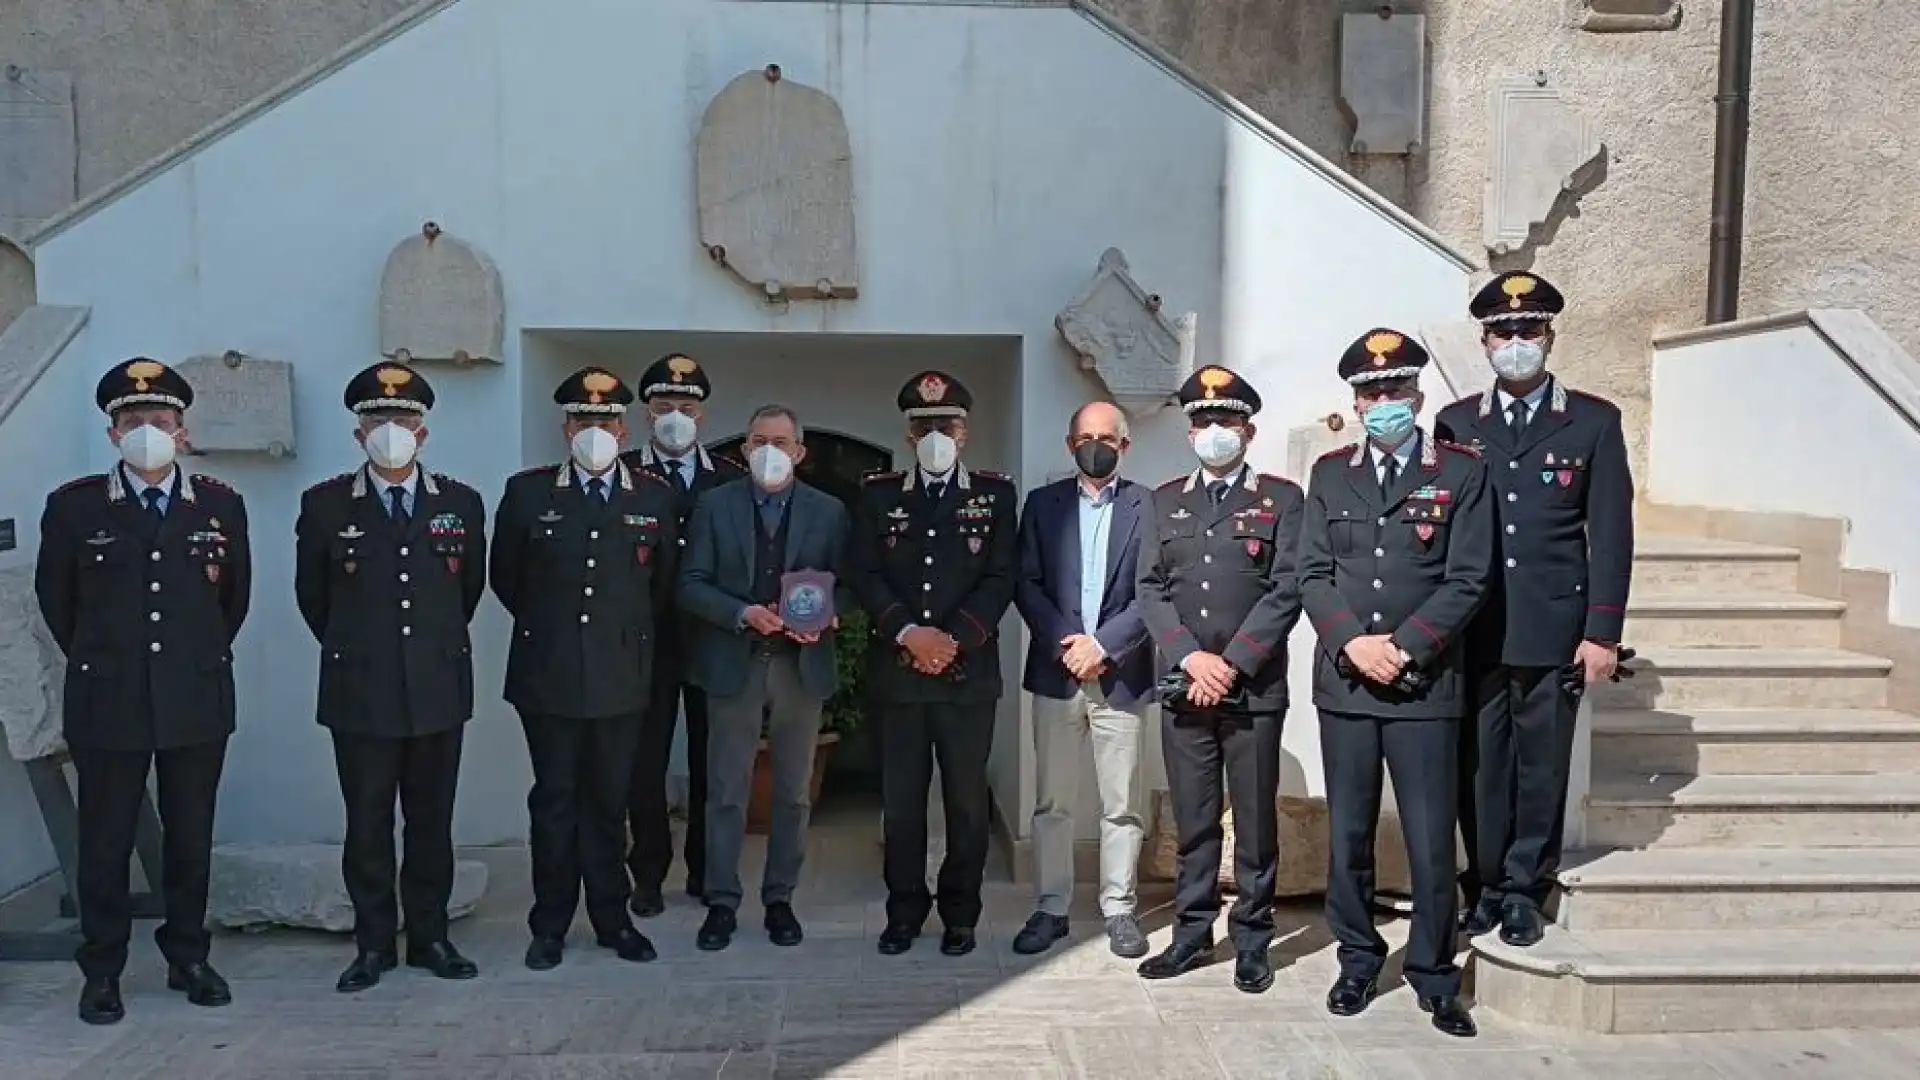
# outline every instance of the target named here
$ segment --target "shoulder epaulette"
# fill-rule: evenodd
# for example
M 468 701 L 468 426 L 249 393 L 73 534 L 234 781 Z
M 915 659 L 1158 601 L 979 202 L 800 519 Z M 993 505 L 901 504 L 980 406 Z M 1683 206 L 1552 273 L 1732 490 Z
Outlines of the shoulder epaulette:
M 1185 484 L 1189 478 L 1188 475 L 1182 474 L 1162 483 L 1155 488 L 1156 491 L 1164 490 Z
M 652 483 L 665 487 L 671 487 L 668 481 L 649 469 L 629 467 L 629 474 L 639 481 Z
M 86 486 L 104 482 L 107 474 L 102 473 L 79 477 L 66 483 L 55 489 L 54 494 L 60 494 Z
M 1436 437 L 1434 441 L 1437 445 L 1476 459 L 1483 457 L 1481 451 L 1471 446 L 1442 439 Z
M 312 486 L 316 489 L 351 482 L 357 472 L 349 471 L 327 478 Z
M 1316 462 L 1353 454 L 1354 444 L 1347 444 L 1347 445 L 1330 450 L 1317 457 Z
M 433 472 L 432 475 L 435 480 L 441 484 L 450 487 L 471 490 L 469 486 L 458 480 L 446 474 L 438 472 Z
M 1618 406 L 1610 400 L 1601 396 L 1566 386 L 1565 391 L 1569 397 L 1576 397 L 1591 403 L 1602 406 L 1610 410 L 1618 411 Z
M 191 474 L 191 479 L 195 484 L 203 485 L 231 493 L 235 491 L 230 484 L 219 478 L 204 474 Z
M 523 469 L 512 475 L 516 477 L 545 473 L 550 474 L 558 470 L 561 465 L 549 463 L 538 465 Z
M 862 478 L 862 482 L 870 484 L 888 481 L 899 481 L 904 475 L 904 471 L 894 470 L 896 471 L 878 471 L 868 473 Z
M 1012 484 L 1012 479 L 1009 474 L 1002 472 L 980 469 L 971 470 L 972 475 L 976 476 L 1008 483 Z
M 1272 483 L 1287 486 L 1298 486 L 1290 479 L 1279 475 L 1264 473 L 1257 473 L 1256 475 L 1259 482 L 1264 483 Z

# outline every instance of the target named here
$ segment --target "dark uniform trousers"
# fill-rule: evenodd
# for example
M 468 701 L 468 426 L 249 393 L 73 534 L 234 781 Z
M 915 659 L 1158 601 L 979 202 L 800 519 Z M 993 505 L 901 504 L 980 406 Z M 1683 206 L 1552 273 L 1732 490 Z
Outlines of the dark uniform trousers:
M 1441 411 L 1436 424 L 1443 437 L 1470 443 L 1485 455 L 1492 504 L 1497 508 L 1495 578 L 1487 601 L 1468 632 L 1470 718 L 1460 745 L 1460 829 L 1469 856 L 1459 882 L 1469 904 L 1515 898 L 1539 906 L 1545 902 L 1559 867 L 1569 773 L 1580 696 L 1561 685 L 1582 639 L 1618 643 L 1622 633 L 1633 558 L 1633 488 L 1618 408 L 1603 400 L 1566 389 L 1555 378 L 1517 428 L 1494 392 L 1462 399 Z
M 155 938 L 170 964 L 206 961 L 210 938 L 204 928 L 217 790 L 234 719 L 231 641 L 243 623 L 250 601 L 250 555 L 245 507 L 239 494 L 209 477 L 176 473 L 162 519 L 149 512 L 121 469 L 83 479 L 50 494 L 42 521 L 35 588 L 45 620 L 67 658 L 63 730 L 78 779 L 78 880 L 74 883 L 83 942 L 75 958 L 87 977 L 117 977 L 125 966 L 131 934 L 130 869 L 139 812 L 150 771 L 156 773 L 162 838 L 161 893 L 166 917 Z
M 1190 654 L 1203 651 L 1224 658 L 1237 672 L 1232 709 L 1196 711 L 1163 703 L 1160 731 L 1178 837 L 1175 941 L 1189 944 L 1208 942 L 1222 902 L 1217 880 L 1223 852 L 1222 779 L 1234 814 L 1236 899 L 1229 920 L 1236 951 L 1264 951 L 1272 939 L 1278 848 L 1276 807 L 1282 727 L 1287 703 L 1287 638 L 1301 614 L 1295 567 L 1303 498 L 1298 486 L 1245 468 L 1211 489 L 1200 471 L 1160 486 L 1151 497 L 1151 535 L 1144 534 L 1136 579 L 1142 614 L 1166 672 L 1176 671 Z
M 566 465 L 532 468 L 510 479 L 497 514 L 489 568 L 493 590 L 515 621 L 504 694 L 520 713 L 535 777 L 528 798 L 534 898 L 528 926 L 535 937 L 564 938 L 573 920 L 584 885 L 588 917 L 598 936 L 609 937 L 628 927 L 624 832 L 636 751 L 648 695 L 657 606 L 672 588 L 677 561 L 676 509 L 667 484 L 620 464 L 609 475 L 606 497 L 581 490 L 579 472 Z
M 356 913 L 355 939 L 363 952 L 392 950 L 404 910 L 410 946 L 444 941 L 455 866 L 451 833 L 464 726 L 473 713 L 474 694 L 469 624 L 485 589 L 485 509 L 476 491 L 447 477 L 416 470 L 410 514 L 396 520 L 364 469 L 317 484 L 304 493 L 296 526 L 296 601 L 321 650 L 317 720 L 331 732 L 347 821 L 342 874 Z M 397 904 L 393 831 L 396 798 L 404 819 Z
M 1421 997 L 1458 994 L 1462 975 L 1454 961 L 1457 740 L 1466 702 L 1463 633 L 1484 598 L 1493 550 L 1491 507 L 1486 502 L 1485 469 L 1474 455 L 1447 444 L 1435 444 L 1421 433 L 1417 455 L 1383 493 L 1375 459 L 1365 443 L 1324 456 L 1312 468 L 1301 554 L 1301 598 L 1319 637 L 1314 679 L 1331 825 L 1327 914 L 1344 976 L 1377 978 L 1389 950 L 1372 922 L 1376 880 L 1374 851 L 1384 767 L 1392 774 L 1413 880 L 1413 924 L 1403 964 L 1406 977 Z M 1386 633 L 1424 683 L 1383 687 L 1343 668 L 1338 658 L 1355 638 Z
M 884 810 L 884 870 L 889 925 L 919 927 L 935 908 L 946 928 L 972 928 L 978 925 L 989 838 L 989 789 L 986 770 L 1002 683 L 997 626 L 1013 600 L 1017 568 L 1016 489 L 1004 475 L 955 468 L 937 498 L 931 497 L 917 472 L 878 474 L 867 479 L 849 541 L 848 584 L 874 622 L 874 636 L 867 656 L 869 699 L 878 715 Z M 960 645 L 955 662 L 938 677 L 916 672 L 896 639 L 907 626 L 925 626 L 949 632 Z M 927 799 L 936 760 L 940 771 L 947 849 L 933 892 L 926 883 Z
M 687 681 L 686 644 L 691 635 L 682 631 L 682 618 L 670 596 L 656 612 L 656 622 L 673 631 L 660 634 L 655 646 L 651 695 L 640 730 L 629 794 L 629 825 L 632 840 L 626 863 L 634 888 L 661 888 L 674 857 L 665 783 L 671 758 L 674 733 L 684 706 L 689 787 L 683 854 L 690 891 L 697 891 L 704 880 L 707 787 L 708 705 L 706 692 Z M 678 483 L 650 445 L 622 456 L 627 467 L 659 478 L 674 490 L 676 503 L 675 536 L 682 547 L 694 502 L 702 492 L 746 474 L 737 463 L 722 457 L 709 457 L 689 483 Z

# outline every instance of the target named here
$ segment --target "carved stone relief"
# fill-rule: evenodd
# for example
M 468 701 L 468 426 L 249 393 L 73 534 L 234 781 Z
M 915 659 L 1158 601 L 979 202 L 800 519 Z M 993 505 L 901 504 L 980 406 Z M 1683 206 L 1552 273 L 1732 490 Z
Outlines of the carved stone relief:
M 1597 33 L 1664 31 L 1676 29 L 1681 22 L 1683 10 L 1679 0 L 1566 0 L 1569 11 L 1568 24 L 1575 28 Z
M 186 417 L 194 452 L 264 452 L 275 458 L 294 456 L 296 450 L 293 409 L 293 372 L 291 363 L 248 356 L 231 350 L 222 355 L 195 356 L 178 364 L 178 371 L 194 389 L 194 402 Z
M 1605 148 L 1585 117 L 1557 90 L 1537 78 L 1505 78 L 1491 90 L 1492 130 L 1490 172 L 1485 196 L 1483 232 L 1486 248 L 1501 256 L 1528 245 L 1534 228 L 1547 222 L 1563 192 L 1581 187 L 1604 162 Z
M 65 659 L 42 618 L 34 588 L 33 566 L 21 565 L 0 570 L 0 728 L 4 728 L 9 754 L 17 761 L 35 760 L 64 751 L 62 717 Z
M 700 241 L 711 259 L 770 300 L 857 298 L 859 290 L 850 136 L 839 104 L 825 92 L 785 78 L 777 64 L 736 77 L 708 104 L 697 139 L 696 182 Z
M 444 233 L 435 222 L 426 222 L 420 233 L 399 243 L 387 259 L 381 282 L 379 313 L 379 339 L 383 357 L 404 361 L 502 362 L 505 311 L 502 279 L 490 258 L 474 246 Z
M 0 237 L 18 237 L 69 207 L 77 197 L 77 147 L 72 82 L 69 74 L 8 65 L 0 70 Z
M 1385 18 L 1375 13 L 1352 13 L 1342 16 L 1340 91 L 1343 104 L 1356 123 L 1350 149 L 1352 153 L 1404 155 L 1417 152 L 1424 143 L 1424 122 L 1426 111 L 1426 16 L 1395 13 Z
M 1160 296 L 1148 293 L 1132 276 L 1124 254 L 1115 247 L 1102 252 L 1095 275 L 1079 296 L 1056 316 L 1056 326 L 1085 369 L 1097 373 L 1116 403 L 1129 413 L 1148 414 L 1172 402 L 1179 389 L 1193 371 L 1196 317 L 1190 313 L 1172 319 L 1162 312 Z

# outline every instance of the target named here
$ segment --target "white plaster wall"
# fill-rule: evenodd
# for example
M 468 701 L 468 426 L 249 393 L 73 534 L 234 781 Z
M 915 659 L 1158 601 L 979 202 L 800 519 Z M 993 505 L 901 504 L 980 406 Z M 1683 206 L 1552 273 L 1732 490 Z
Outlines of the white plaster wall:
M 1650 497 L 1664 503 L 1845 518 L 1849 524 L 1842 560 L 1847 567 L 1887 572 L 1892 576 L 1888 613 L 1894 623 L 1920 626 L 1920 493 L 1903 467 L 1920 457 L 1920 431 L 1884 400 L 1812 326 L 1800 324 L 1763 332 L 1660 348 L 1654 351 Z M 1912 359 L 1901 353 L 1913 379 Z
M 314 651 L 291 606 L 290 531 L 300 489 L 355 462 L 338 393 L 343 380 L 374 357 L 376 284 L 387 250 L 429 218 L 488 251 L 503 269 L 509 327 L 1001 335 L 1023 340 L 1019 382 L 1007 394 L 1023 421 L 1005 460 L 1023 478 L 1059 467 L 1065 413 L 1098 389 L 1059 344 L 1051 319 L 1091 274 L 1100 249 L 1116 244 L 1171 310 L 1199 312 L 1200 358 L 1238 365 L 1269 398 L 1263 422 L 1275 434 L 1345 401 L 1333 370 L 1340 347 L 1375 321 L 1430 322 L 1453 315 L 1465 295 L 1464 277 L 1447 258 L 1216 112 L 1207 102 L 1075 13 L 1054 9 L 731 3 L 465 0 L 48 240 L 38 252 L 41 301 L 93 305 L 92 331 L 49 377 L 90 386 L 102 366 L 137 350 L 171 358 L 229 348 L 294 361 L 301 457 L 289 462 L 233 459 L 208 464 L 244 490 L 254 508 L 259 585 L 254 613 L 240 646 L 242 733 L 235 743 L 220 829 L 224 839 L 337 838 L 342 824 L 325 737 L 309 720 Z M 852 134 L 863 282 L 859 301 L 772 309 L 711 265 L 696 245 L 690 145 L 705 103 L 735 74 L 771 63 L 839 98 Z M 428 459 L 489 493 L 525 462 L 520 337 L 510 332 L 504 369 L 431 369 L 440 398 Z M 457 829 L 466 844 L 523 836 L 524 748 L 504 707 L 484 705 L 470 736 Z M 1179 417 L 1165 414 L 1136 424 L 1135 475 L 1163 476 L 1188 467 Z M 490 603 L 475 628 L 483 681 L 500 665 L 505 626 Z M 1001 811 L 1024 832 L 1031 750 L 1016 744 L 1022 780 Z M 1257 444 L 1256 465 L 1282 467 L 1284 439 Z

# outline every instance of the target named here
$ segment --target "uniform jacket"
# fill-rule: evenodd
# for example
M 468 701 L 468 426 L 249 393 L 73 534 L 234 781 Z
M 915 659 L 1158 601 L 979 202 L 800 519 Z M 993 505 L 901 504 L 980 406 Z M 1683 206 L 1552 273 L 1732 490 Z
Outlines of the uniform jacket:
M 496 516 L 489 565 L 490 587 L 514 620 L 504 688 L 505 699 L 527 714 L 592 719 L 642 713 L 648 703 L 658 616 L 670 597 L 679 548 L 674 493 L 664 481 L 617 464 L 610 477 L 611 495 L 604 500 L 582 489 L 572 464 L 536 466 L 509 479 Z
M 473 715 L 474 691 L 469 625 L 484 592 L 486 571 L 485 510 L 475 490 L 441 474 L 418 471 L 411 517 L 404 529 L 392 520 L 365 468 L 324 481 L 303 493 L 296 528 L 296 599 L 303 617 L 321 647 L 317 719 L 336 732 L 383 737 L 407 737 L 441 732 L 462 725 Z
M 1302 601 L 1319 639 L 1314 678 L 1316 707 L 1332 711 L 1371 717 L 1457 719 L 1465 713 L 1462 633 L 1485 598 L 1493 554 L 1493 512 L 1486 499 L 1485 467 L 1473 453 L 1418 432 L 1419 452 L 1383 499 L 1367 442 L 1322 456 L 1311 469 L 1300 561 Z M 1385 633 L 1432 682 L 1417 697 L 1338 671 L 1335 660 L 1354 638 Z
M 679 577 L 679 606 L 695 623 L 688 654 L 689 680 L 715 697 L 734 697 L 744 692 L 754 638 L 761 636 L 741 626 L 740 614 L 748 605 L 755 572 L 758 510 L 752 481 L 740 478 L 703 493 L 692 515 L 686 555 Z M 839 500 L 797 480 L 790 496 L 783 571 L 816 570 L 836 575 L 835 612 L 848 611 L 853 599 L 842 578 L 850 517 Z M 838 687 L 834 631 L 828 630 L 813 645 L 799 646 L 799 673 L 804 688 L 814 697 L 825 702 Z
M 1017 569 L 1016 488 L 1005 475 L 958 467 L 936 504 L 920 484 L 918 469 L 868 476 L 853 523 L 848 556 L 847 582 L 872 619 L 875 630 L 869 651 L 869 695 L 880 703 L 976 703 L 997 700 L 1002 691 L 997 627 L 1014 597 Z M 896 638 L 907 625 L 924 625 L 950 633 L 960 647 L 954 664 L 937 677 L 914 671 Z
M 1466 443 L 1482 454 L 1499 523 L 1491 596 L 1470 630 L 1470 649 L 1479 659 L 1518 666 L 1559 666 L 1570 662 L 1581 639 L 1618 644 L 1622 635 L 1633 561 L 1633 486 L 1618 408 L 1605 400 L 1567 389 L 1555 378 L 1533 418 L 1517 439 L 1492 390 L 1460 400 L 1441 411 L 1435 428 L 1440 437 Z
M 74 481 L 47 497 L 34 582 L 43 617 L 66 658 L 63 729 L 69 746 L 116 751 L 153 751 L 215 741 L 233 733 L 235 720 L 232 644 L 249 610 L 251 566 L 247 516 L 242 496 L 216 479 L 177 471 L 164 522 L 156 525 L 118 468 Z
M 1255 712 L 1279 711 L 1287 706 L 1287 640 L 1301 613 L 1296 559 L 1301 528 L 1302 492 L 1293 482 L 1246 469 L 1217 508 L 1212 502 L 1201 470 L 1165 483 L 1153 492 L 1136 574 L 1143 616 L 1161 659 L 1161 673 L 1176 670 L 1194 651 L 1219 655 L 1240 672 L 1235 686 L 1246 686 L 1248 708 Z
M 1080 525 L 1080 479 L 1074 476 L 1031 491 L 1019 519 L 1019 576 L 1014 600 L 1031 632 L 1023 680 L 1023 688 L 1038 695 L 1061 700 L 1071 699 L 1080 687 L 1062 664 L 1061 639 L 1086 632 L 1081 603 L 1082 573 Z M 1150 695 L 1154 677 L 1152 651 L 1136 589 L 1137 563 L 1141 545 L 1142 525 L 1152 499 L 1147 488 L 1127 479 L 1115 479 L 1103 573 L 1105 584 L 1094 636 L 1107 654 L 1108 668 L 1099 678 L 1100 689 L 1112 704 L 1123 709 Z
M 729 458 L 710 454 L 698 445 L 690 452 L 696 463 L 695 473 L 685 492 L 678 491 L 669 478 L 669 469 L 649 442 L 622 455 L 621 460 L 629 469 L 654 476 L 666 482 L 675 499 L 677 544 L 682 550 L 687 546 L 692 511 L 698 500 L 705 492 L 746 475 L 744 467 Z M 666 608 L 655 613 L 662 626 L 672 625 L 677 632 L 661 635 L 656 652 L 657 669 L 678 679 L 686 680 L 684 663 L 685 645 L 695 631 L 694 622 L 679 611 L 677 590 L 665 599 Z

